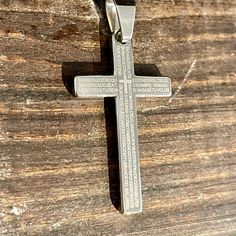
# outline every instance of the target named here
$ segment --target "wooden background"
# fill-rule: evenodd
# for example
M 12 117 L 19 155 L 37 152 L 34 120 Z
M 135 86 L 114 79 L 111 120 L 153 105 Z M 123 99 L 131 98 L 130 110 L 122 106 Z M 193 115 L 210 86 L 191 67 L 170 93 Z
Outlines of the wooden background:
M 192 236 L 197 235 L 236 235 L 236 35 L 236 0 L 137 0 L 137 18 L 134 35 L 134 55 L 137 73 L 145 75 L 161 73 L 170 76 L 173 82 L 173 97 L 169 99 L 138 99 L 138 115 L 142 184 L 144 207 L 142 214 L 130 216 L 121 215 L 116 208 L 119 204 L 114 115 L 114 100 L 79 100 L 70 94 L 72 77 L 79 71 L 84 74 L 111 73 L 111 64 L 108 45 L 109 31 L 104 13 L 104 1 L 80 0 L 0 0 L 0 148 L 1 152 L 0 173 L 0 235 L 168 235 Z

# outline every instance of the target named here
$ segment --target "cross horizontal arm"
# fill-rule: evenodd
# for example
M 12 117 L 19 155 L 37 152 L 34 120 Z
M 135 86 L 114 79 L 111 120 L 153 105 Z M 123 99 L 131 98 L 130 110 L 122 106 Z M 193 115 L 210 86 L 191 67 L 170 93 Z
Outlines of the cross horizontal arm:
M 151 77 L 139 76 L 135 76 L 134 83 L 134 93 L 139 97 L 170 97 L 172 92 L 171 91 L 171 80 L 167 77 Z
M 118 88 L 117 79 L 113 76 L 76 76 L 74 82 L 75 94 L 80 97 L 115 97 L 118 93 Z

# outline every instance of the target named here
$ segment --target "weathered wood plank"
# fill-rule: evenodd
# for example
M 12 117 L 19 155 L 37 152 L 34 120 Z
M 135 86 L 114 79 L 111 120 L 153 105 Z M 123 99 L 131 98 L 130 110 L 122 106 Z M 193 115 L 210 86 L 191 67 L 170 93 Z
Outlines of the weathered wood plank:
M 165 0 L 161 1 L 141 0 L 137 1 L 137 18 L 134 35 L 134 55 L 138 73 L 144 74 L 157 72 L 156 65 L 163 75 L 172 77 L 174 94 L 171 99 L 138 99 L 138 117 L 144 210 L 142 214 L 133 216 L 122 216 L 113 205 L 109 196 L 117 205 L 117 171 L 115 158 L 114 123 L 112 100 L 79 100 L 71 95 L 64 86 L 62 75 L 68 64 L 77 72 L 108 73 L 110 69 L 109 56 L 103 51 L 109 33 L 105 18 L 102 1 L 43 1 L 0 1 L 0 148 L 1 152 L 0 173 L 0 234 L 9 235 L 236 235 L 236 205 L 235 201 L 236 189 L 236 101 L 235 97 L 236 85 L 236 1 L 223 0 L 213 1 L 199 0 L 191 1 Z M 101 53 L 105 62 L 99 64 Z

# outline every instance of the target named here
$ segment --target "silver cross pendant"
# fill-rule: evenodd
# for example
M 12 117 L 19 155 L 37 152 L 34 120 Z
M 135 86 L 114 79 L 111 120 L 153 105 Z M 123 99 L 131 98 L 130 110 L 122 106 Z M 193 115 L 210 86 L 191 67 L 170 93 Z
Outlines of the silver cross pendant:
M 112 38 L 114 74 L 109 76 L 76 76 L 74 82 L 75 94 L 79 97 L 115 97 L 116 101 L 117 130 L 118 138 L 119 161 L 121 200 L 121 212 L 125 214 L 132 214 L 142 212 L 142 199 L 139 156 L 136 108 L 136 97 L 167 97 L 171 96 L 171 80 L 167 77 L 136 76 L 134 72 L 134 66 L 132 48 L 132 39 L 136 9 L 135 2 L 131 0 L 106 0 L 106 10 L 109 24 L 112 34 Z

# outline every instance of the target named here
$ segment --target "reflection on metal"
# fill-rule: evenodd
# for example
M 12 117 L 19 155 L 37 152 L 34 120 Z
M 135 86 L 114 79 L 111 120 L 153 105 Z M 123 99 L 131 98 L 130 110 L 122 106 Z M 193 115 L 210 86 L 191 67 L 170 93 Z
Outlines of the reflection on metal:
M 118 5 L 112 0 L 107 0 L 106 3 L 106 11 L 109 24 L 111 31 L 111 32 L 117 34 L 119 31 L 121 34 L 121 42 L 124 43 L 131 41 L 133 34 L 134 24 L 135 20 L 136 8 L 135 6 L 123 5 Z

